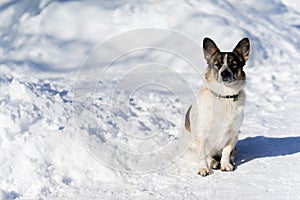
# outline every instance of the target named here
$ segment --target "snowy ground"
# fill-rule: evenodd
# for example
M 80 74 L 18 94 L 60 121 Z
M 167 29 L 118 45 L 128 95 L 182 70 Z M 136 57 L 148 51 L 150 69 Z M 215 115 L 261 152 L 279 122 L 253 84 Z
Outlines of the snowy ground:
M 300 75 L 300 3 L 291 0 L 247 1 L 229 0 L 221 1 L 187 0 L 183 1 L 135 0 L 128 2 L 119 0 L 113 1 L 37 0 L 27 1 L 2 0 L 0 6 L 0 195 L 3 200 L 20 199 L 247 199 L 300 199 L 300 176 L 298 172 L 300 165 L 300 121 L 299 85 Z M 250 37 L 251 51 L 250 59 L 245 68 L 247 75 L 245 120 L 240 131 L 238 146 L 237 170 L 227 173 L 216 171 L 204 178 L 197 175 L 197 165 L 193 162 L 179 157 L 187 147 L 181 143 L 183 135 L 182 126 L 184 113 L 202 82 L 202 75 L 205 65 L 201 47 L 202 41 L 205 36 L 212 37 L 223 51 L 230 51 L 242 37 Z

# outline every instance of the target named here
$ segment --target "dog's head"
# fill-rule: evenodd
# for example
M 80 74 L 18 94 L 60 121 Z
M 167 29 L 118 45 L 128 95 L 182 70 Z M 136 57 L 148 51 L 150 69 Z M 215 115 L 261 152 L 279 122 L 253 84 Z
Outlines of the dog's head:
M 235 47 L 232 52 L 221 52 L 214 42 L 208 38 L 203 39 L 203 46 L 204 56 L 207 61 L 208 65 L 206 76 L 207 82 L 215 81 L 223 83 L 226 85 L 230 84 L 236 81 L 244 81 L 246 78 L 245 72 L 243 71 L 243 67 L 248 59 L 248 57 L 250 50 L 250 44 L 248 38 L 243 38 Z

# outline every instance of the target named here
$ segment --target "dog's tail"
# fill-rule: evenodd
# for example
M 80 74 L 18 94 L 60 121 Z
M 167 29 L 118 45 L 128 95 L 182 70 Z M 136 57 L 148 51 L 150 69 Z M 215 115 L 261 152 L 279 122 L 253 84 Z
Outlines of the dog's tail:
M 191 132 L 190 121 L 190 111 L 192 106 L 191 105 L 187 111 L 185 118 L 185 127 L 188 132 Z

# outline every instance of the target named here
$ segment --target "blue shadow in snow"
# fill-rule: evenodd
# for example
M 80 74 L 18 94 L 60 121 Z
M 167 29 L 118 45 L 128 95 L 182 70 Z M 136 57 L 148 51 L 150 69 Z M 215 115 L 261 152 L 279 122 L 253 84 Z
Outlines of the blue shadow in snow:
M 296 24 L 298 25 L 291 25 L 294 27 L 298 29 L 300 29 L 300 25 Z
M 237 157 L 236 158 L 236 165 L 238 166 L 257 158 L 272 157 L 282 156 L 295 154 L 300 152 L 300 137 L 295 137 L 275 138 L 271 138 L 262 136 L 259 136 L 255 137 L 249 137 L 245 139 L 238 141 L 237 145 L 238 153 Z

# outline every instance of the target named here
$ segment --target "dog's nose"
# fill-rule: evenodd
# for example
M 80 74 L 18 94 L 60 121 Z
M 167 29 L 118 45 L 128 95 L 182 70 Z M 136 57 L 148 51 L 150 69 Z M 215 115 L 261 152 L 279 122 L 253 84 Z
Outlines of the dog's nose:
M 229 70 L 225 70 L 221 72 L 222 81 L 224 82 L 228 82 L 232 81 L 232 77 L 233 79 L 231 72 Z
M 221 72 L 222 79 L 223 78 L 228 78 L 230 76 L 230 72 L 227 70 L 225 70 Z

